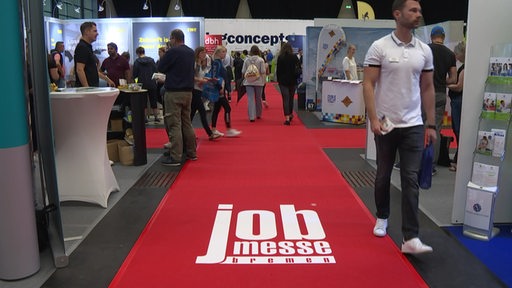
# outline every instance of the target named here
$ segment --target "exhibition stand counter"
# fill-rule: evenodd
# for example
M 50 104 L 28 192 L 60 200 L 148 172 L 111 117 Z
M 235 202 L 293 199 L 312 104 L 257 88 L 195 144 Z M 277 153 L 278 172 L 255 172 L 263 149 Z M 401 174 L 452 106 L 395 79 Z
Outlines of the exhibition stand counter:
M 361 124 L 365 123 L 365 108 L 363 96 L 362 81 L 336 80 L 326 80 L 322 82 L 322 119 L 323 121 L 353 124 Z

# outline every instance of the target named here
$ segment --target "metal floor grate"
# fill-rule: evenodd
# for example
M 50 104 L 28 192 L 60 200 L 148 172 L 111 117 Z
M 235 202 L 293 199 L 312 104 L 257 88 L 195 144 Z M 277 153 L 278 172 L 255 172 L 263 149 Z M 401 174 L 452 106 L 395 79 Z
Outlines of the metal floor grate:
M 139 188 L 167 188 L 171 186 L 179 172 L 169 172 L 151 171 L 147 171 L 134 185 L 134 187 Z
M 376 175 L 376 171 L 344 171 L 346 172 L 342 172 L 342 174 L 347 181 L 351 186 L 355 188 L 364 187 L 374 187 L 374 184 Z

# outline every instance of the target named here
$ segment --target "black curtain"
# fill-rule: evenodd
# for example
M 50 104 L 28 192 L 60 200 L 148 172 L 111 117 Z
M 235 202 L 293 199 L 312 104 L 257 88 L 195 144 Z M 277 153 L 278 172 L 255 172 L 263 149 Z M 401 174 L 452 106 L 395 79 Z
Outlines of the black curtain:
M 338 0 L 324 0 L 320 2 L 322 3 L 311 1 L 304 2 L 293 0 L 248 0 L 249 7 L 251 12 L 251 16 L 256 19 L 303 19 L 326 18 L 337 18 L 341 7 L 342 1 Z M 358 6 L 354 5 L 357 2 L 354 0 L 352 6 L 354 9 Z
M 448 21 L 461 20 L 467 22 L 468 4 L 468 0 L 425 0 L 420 2 L 425 23 L 427 25 Z M 391 8 L 393 0 L 361 0 L 372 6 L 374 10 L 376 19 L 393 19 Z
M 236 18 L 236 15 L 240 1 L 241 0 L 181 0 L 184 16 L 196 17 L 213 18 Z M 173 5 L 175 0 L 171 0 Z
M 430 0 L 427 0 L 420 2 L 421 4 L 426 25 L 438 23 L 446 21 L 463 20 L 461 21 L 467 22 L 468 6 L 468 0 L 444 0 L 442 1 L 438 0 L 434 1 Z
M 305 3 L 294 0 L 248 0 L 249 9 L 253 18 L 258 19 L 303 19 L 326 18 L 337 18 L 343 1 L 337 0 L 309 1 Z M 180 0 L 184 16 L 211 18 L 235 18 L 241 0 Z M 426 25 L 430 24 L 453 20 L 467 20 L 468 0 L 425 0 L 420 2 L 423 10 L 423 14 Z M 145 0 L 112 0 L 119 17 L 150 17 L 150 10 L 142 10 Z M 391 12 L 392 0 L 361 0 L 373 7 L 377 19 L 393 19 Z M 165 17 L 170 5 L 175 5 L 175 0 L 150 0 L 153 17 Z M 357 17 L 357 0 L 352 0 L 352 6 Z
M 145 2 L 144 0 L 113 0 L 114 5 L 116 11 L 119 18 L 145 17 L 150 17 L 150 11 L 153 17 L 166 17 L 169 6 L 171 0 L 148 0 L 151 6 L 151 10 L 142 10 Z

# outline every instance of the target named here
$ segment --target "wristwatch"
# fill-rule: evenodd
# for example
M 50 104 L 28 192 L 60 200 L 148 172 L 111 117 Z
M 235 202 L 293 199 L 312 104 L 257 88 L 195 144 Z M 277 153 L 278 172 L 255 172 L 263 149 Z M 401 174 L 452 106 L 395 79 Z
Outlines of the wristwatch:
M 430 129 L 437 130 L 437 129 L 436 125 L 427 125 L 427 129 Z

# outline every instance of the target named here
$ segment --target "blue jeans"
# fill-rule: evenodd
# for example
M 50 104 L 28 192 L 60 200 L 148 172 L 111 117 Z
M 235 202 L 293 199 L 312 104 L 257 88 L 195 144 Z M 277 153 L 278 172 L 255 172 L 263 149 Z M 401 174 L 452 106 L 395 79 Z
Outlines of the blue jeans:
M 376 217 L 383 219 L 387 219 L 390 214 L 390 181 L 397 150 L 399 152 L 400 160 L 401 197 L 402 227 L 403 239 L 408 240 L 418 236 L 419 229 L 418 214 L 419 191 L 418 176 L 424 143 L 424 134 L 425 132 L 423 124 L 417 126 L 402 128 L 396 128 L 385 135 L 375 135 L 375 139 L 377 155 L 377 173 L 375 181 L 375 201 L 377 210 Z

